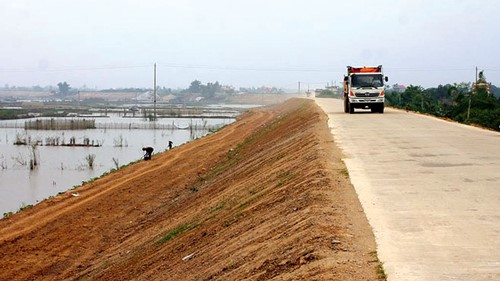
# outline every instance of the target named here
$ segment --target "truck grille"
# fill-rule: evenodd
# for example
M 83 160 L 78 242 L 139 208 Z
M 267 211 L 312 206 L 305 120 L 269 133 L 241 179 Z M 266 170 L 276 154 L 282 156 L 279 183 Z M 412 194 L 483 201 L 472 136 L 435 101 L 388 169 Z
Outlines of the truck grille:
M 378 97 L 379 95 L 380 94 L 376 92 L 374 93 L 355 93 L 355 96 L 358 97 Z

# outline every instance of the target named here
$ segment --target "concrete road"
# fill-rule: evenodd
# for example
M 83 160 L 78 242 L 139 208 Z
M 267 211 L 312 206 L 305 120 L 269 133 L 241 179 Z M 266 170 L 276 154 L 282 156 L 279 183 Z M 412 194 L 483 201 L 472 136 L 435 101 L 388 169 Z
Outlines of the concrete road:
M 374 232 L 378 246 L 378 253 L 390 280 L 500 280 L 500 133 L 493 132 L 403 111 L 387 109 L 385 114 L 368 113 L 344 114 L 341 100 L 316 98 L 317 102 L 329 116 L 329 124 L 336 143 L 343 151 L 350 177 Z

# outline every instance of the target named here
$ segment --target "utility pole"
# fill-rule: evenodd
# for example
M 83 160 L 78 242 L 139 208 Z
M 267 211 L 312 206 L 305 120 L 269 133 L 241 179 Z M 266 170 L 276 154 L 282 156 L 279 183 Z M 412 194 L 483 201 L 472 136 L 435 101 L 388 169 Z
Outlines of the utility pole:
M 300 86 L 301 82 L 299 80 L 298 85 L 298 94 L 300 97 L 300 88 L 301 84 Z
M 156 112 L 156 93 L 157 89 L 156 82 L 156 62 L 154 65 L 154 89 L 153 93 L 154 97 L 154 120 L 155 122 L 157 117 Z

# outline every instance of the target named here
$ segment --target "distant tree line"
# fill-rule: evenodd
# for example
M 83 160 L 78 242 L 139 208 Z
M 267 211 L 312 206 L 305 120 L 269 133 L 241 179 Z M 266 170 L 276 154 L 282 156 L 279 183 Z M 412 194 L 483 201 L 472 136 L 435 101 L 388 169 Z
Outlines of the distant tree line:
M 63 96 L 75 94 L 79 92 L 92 91 L 107 92 L 111 93 L 116 92 L 140 92 L 153 91 L 153 88 L 141 87 L 110 88 L 99 90 L 95 89 L 91 89 L 86 86 L 78 87 L 71 87 L 65 80 L 64 82 L 60 82 L 55 86 L 38 86 L 40 85 L 25 87 L 27 86 L 11 86 L 7 84 L 0 86 L 0 90 L 11 91 L 22 91 L 45 92 L 51 92 Z M 172 94 L 176 95 L 189 94 L 200 94 L 200 96 L 208 97 L 212 97 L 217 93 L 229 93 L 229 94 L 237 92 L 234 87 L 227 85 L 223 85 L 217 81 L 213 83 L 209 82 L 205 84 L 198 80 L 193 80 L 187 88 L 179 88 L 175 89 L 158 86 L 156 91 L 160 95 L 165 95 Z M 240 87 L 238 92 L 253 93 L 260 93 L 281 94 L 286 92 L 281 88 L 261 86 L 263 87 Z
M 315 94 L 316 97 L 340 97 L 338 91 L 331 89 L 320 89 L 322 90 L 317 90 Z
M 58 95 L 63 97 L 77 92 L 77 90 L 76 89 L 72 89 L 68 83 L 66 82 L 61 82 L 57 84 L 57 87 L 51 86 L 45 86 L 43 87 L 38 85 L 26 87 L 27 86 L 10 86 L 6 84 L 2 87 L 0 87 L 0 90 L 11 91 L 18 91 L 41 92 L 50 92 Z
M 263 86 L 261 87 L 240 87 L 239 90 L 240 92 L 249 93 L 260 94 L 264 93 L 269 94 L 283 94 L 286 92 L 283 89 L 275 87 L 267 87 Z
M 59 89 L 58 94 L 62 96 L 68 96 L 70 93 L 70 85 L 66 82 L 61 82 L 57 84 L 58 88 Z
M 217 81 L 214 83 L 207 83 L 206 85 L 202 84 L 202 82 L 198 80 L 194 80 L 187 89 L 186 89 L 180 92 L 183 93 L 194 93 L 207 98 L 212 98 L 214 97 L 216 93 L 221 93 L 225 92 L 223 89 L 222 85 Z
M 57 88 L 56 87 L 52 86 L 43 86 L 45 87 L 39 86 L 40 85 L 25 87 L 27 86 L 11 86 L 8 84 L 6 84 L 2 87 L 0 87 L 0 90 L 11 91 L 25 91 L 44 92 L 42 91 L 49 92 L 53 91 Z
M 419 86 L 415 86 L 411 85 L 402 92 L 388 90 L 386 94 L 386 101 L 388 105 L 398 108 L 429 114 L 440 117 L 448 118 L 466 124 L 476 124 L 488 128 L 500 131 L 500 97 L 495 97 L 500 95 L 499 89 L 491 84 L 490 94 L 485 87 L 473 90 L 470 83 L 454 84 L 440 85 L 436 88 L 431 88 L 425 89 Z

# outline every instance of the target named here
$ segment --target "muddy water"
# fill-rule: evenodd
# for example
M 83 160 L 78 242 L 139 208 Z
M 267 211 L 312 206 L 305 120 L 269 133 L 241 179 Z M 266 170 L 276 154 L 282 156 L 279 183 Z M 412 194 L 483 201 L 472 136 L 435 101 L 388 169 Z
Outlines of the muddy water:
M 0 216 L 7 212 L 16 212 L 21 206 L 33 204 L 79 185 L 84 181 L 97 177 L 112 169 L 141 159 L 143 155 L 142 146 L 152 146 L 157 152 L 166 151 L 169 141 L 173 141 L 174 146 L 177 146 L 207 134 L 209 130 L 133 129 L 101 129 L 52 131 L 32 130 L 26 131 L 21 128 L 0 128 Z M 40 140 L 44 143 L 47 138 L 58 138 L 60 143 L 69 143 L 72 137 L 78 145 L 86 138 L 95 144 L 100 143 L 99 147 L 36 146 L 35 154 L 39 164 L 31 171 L 29 161 L 33 158 L 33 148 L 28 145 L 13 145 L 18 136 L 28 136 L 33 140 Z M 169 119 L 160 122 L 174 122 L 181 128 L 197 122 L 210 125 L 227 125 L 235 120 L 228 118 L 226 119 L 174 119 Z M 95 155 L 93 168 L 90 168 L 86 159 L 90 155 Z M 96 124 L 110 122 L 111 118 L 103 120 L 96 120 Z

